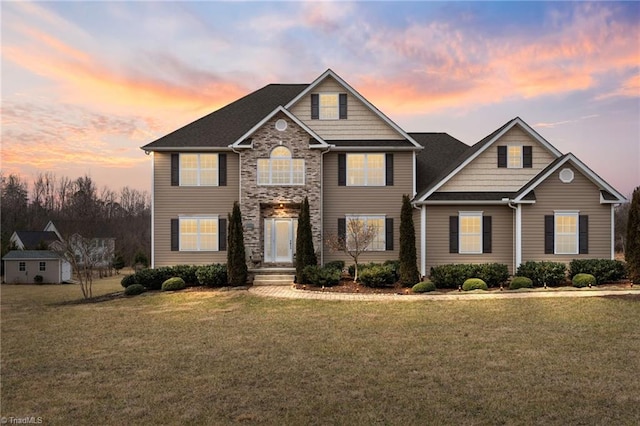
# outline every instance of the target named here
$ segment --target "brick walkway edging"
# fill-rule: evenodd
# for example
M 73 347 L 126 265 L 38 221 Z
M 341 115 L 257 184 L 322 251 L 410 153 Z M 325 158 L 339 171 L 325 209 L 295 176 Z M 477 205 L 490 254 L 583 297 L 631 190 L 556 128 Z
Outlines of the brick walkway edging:
M 508 299 L 535 298 L 582 297 L 596 297 L 616 295 L 640 295 L 640 287 L 636 287 L 627 289 L 611 290 L 584 289 L 568 290 L 503 292 L 475 290 L 471 292 L 439 294 L 412 294 L 408 295 L 390 294 L 362 294 L 326 292 L 299 290 L 295 289 L 291 286 L 253 286 L 249 288 L 249 292 L 258 296 L 288 299 L 338 300 L 353 301 L 380 301 L 389 302 L 401 301 L 405 302 L 416 301 L 436 301 L 469 300 Z

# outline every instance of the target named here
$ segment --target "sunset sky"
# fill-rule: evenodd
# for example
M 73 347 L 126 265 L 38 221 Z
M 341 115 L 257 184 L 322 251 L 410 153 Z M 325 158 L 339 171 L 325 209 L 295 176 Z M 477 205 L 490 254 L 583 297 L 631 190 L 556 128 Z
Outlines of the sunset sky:
M 19 173 L 30 182 L 39 171 L 74 178 L 88 173 L 100 187 L 150 189 L 150 157 L 138 148 L 269 83 L 310 83 L 329 67 L 406 131 L 446 132 L 470 145 L 518 115 L 563 153 L 572 152 L 626 196 L 640 183 L 640 2 L 585 3 L 581 2 L 416 2 L 404 3 L 370 2 L 38 2 L 1 2 L 2 47 L 2 173 Z

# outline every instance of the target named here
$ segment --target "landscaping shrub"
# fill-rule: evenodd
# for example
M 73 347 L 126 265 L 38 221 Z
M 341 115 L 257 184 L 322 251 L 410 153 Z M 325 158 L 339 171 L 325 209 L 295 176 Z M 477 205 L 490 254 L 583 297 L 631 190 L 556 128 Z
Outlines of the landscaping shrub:
M 412 287 L 412 291 L 415 293 L 422 293 L 434 291 L 437 289 L 432 281 L 428 279 L 424 281 L 416 284 Z
M 492 287 L 496 287 L 508 280 L 509 274 L 507 265 L 496 263 L 487 263 L 485 264 L 453 264 L 441 265 L 431 268 L 430 273 L 431 279 L 438 288 L 458 288 L 459 285 L 469 278 L 479 278 Z
M 304 268 L 303 274 L 306 279 L 306 281 L 313 285 L 330 287 L 338 284 L 340 280 L 341 270 L 334 267 L 323 267 L 315 265 L 309 265 Z
M 575 259 L 570 262 L 569 269 L 569 276 L 573 278 L 576 275 L 581 273 L 590 274 L 595 277 L 597 284 L 608 282 L 618 281 L 626 276 L 625 264 L 622 262 L 617 260 L 603 259 Z
M 219 287 L 226 286 L 228 281 L 227 278 L 227 272 L 225 264 L 214 264 L 210 265 L 197 267 L 196 274 L 199 284 L 204 285 L 210 287 Z
M 533 286 L 533 282 L 530 278 L 522 276 L 515 276 L 512 280 L 509 286 L 509 290 L 513 290 L 521 288 L 532 288 Z
M 398 281 L 400 278 L 400 261 L 398 260 L 386 260 L 382 265 L 390 268 L 394 275 L 395 279 L 394 278 L 394 283 Z M 414 284 L 416 283 L 411 283 Z
M 162 291 L 172 291 L 184 289 L 186 286 L 185 282 L 182 278 L 178 277 L 172 277 L 163 282 L 161 288 Z
M 392 285 L 396 282 L 396 277 L 391 265 L 383 265 L 376 264 L 367 267 L 359 272 L 359 279 L 362 284 L 368 287 L 372 287 L 374 288 Z
M 516 274 L 519 276 L 524 276 L 530 278 L 533 282 L 534 286 L 544 286 L 542 285 L 553 286 L 560 285 L 566 281 L 566 266 L 564 263 L 543 261 L 540 262 L 528 261 L 521 264 L 518 268 Z
M 186 286 L 198 286 L 199 284 L 196 273 L 198 266 L 192 265 L 177 265 L 173 267 L 173 275 L 182 278 L 185 282 Z
M 35 275 L 34 278 L 34 283 L 38 284 L 42 284 L 44 279 L 42 275 Z
M 574 287 L 583 288 L 581 287 L 593 286 L 597 283 L 596 279 L 593 275 L 589 274 L 579 273 L 574 276 L 572 280 L 572 283 Z
M 125 295 L 130 296 L 141 294 L 141 293 L 145 292 L 145 288 L 143 285 L 139 284 L 132 284 L 125 287 L 124 293 Z
M 135 278 L 135 274 L 130 274 L 132 275 L 128 275 L 124 276 L 121 280 L 121 283 L 122 287 L 126 288 L 136 283 Z
M 469 278 L 464 282 L 462 286 L 462 290 L 467 291 L 479 289 L 484 290 L 488 290 L 488 286 L 487 285 L 482 279 L 476 278 Z
M 359 264 L 359 271 L 360 273 L 366 269 L 372 267 L 372 266 L 381 265 L 374 262 L 369 262 L 371 263 L 363 264 Z M 351 277 L 355 277 L 355 264 L 353 264 L 348 267 L 348 272 Z
M 325 263 L 324 267 L 326 268 L 333 269 L 337 269 L 342 272 L 345 266 L 345 262 L 341 260 L 335 260 L 337 261 L 333 261 Z

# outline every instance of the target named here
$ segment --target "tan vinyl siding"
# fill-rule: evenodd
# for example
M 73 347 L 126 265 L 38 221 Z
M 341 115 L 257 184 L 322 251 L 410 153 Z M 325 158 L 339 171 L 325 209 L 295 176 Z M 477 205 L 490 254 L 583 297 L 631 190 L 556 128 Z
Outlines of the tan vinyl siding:
M 347 119 L 325 120 L 311 119 L 311 94 L 306 95 L 290 108 L 291 112 L 324 139 L 331 140 L 337 140 L 388 139 L 405 139 L 376 114 L 340 85 L 335 79 L 329 77 L 314 89 L 311 93 L 348 93 L 347 110 Z
M 413 186 L 413 156 L 411 152 L 394 153 L 394 186 L 364 187 L 338 186 L 338 154 L 330 152 L 324 156 L 323 173 L 323 231 L 325 240 L 329 235 L 336 235 L 338 218 L 343 218 L 348 214 L 357 214 L 384 215 L 388 218 L 393 218 L 394 224 L 394 251 L 385 251 L 365 252 L 359 261 L 364 263 L 398 259 L 399 247 L 399 236 L 400 216 L 403 194 L 411 194 Z M 335 260 L 344 260 L 348 266 L 353 263 L 352 258 L 341 252 L 332 252 L 324 245 L 324 262 Z
M 227 218 L 228 213 L 232 210 L 233 204 L 239 197 L 239 164 L 238 155 L 234 153 L 227 153 L 227 186 L 195 187 L 189 187 L 171 186 L 171 153 L 154 152 L 154 267 L 182 264 L 197 264 L 226 263 L 226 251 L 210 252 L 189 252 L 171 251 L 171 242 L 170 227 L 171 219 L 177 218 L 181 215 L 216 215 L 220 218 Z
M 576 258 L 611 258 L 611 208 L 609 204 L 600 204 L 600 193 L 599 188 L 573 166 L 566 166 L 574 171 L 574 181 L 566 185 L 560 181 L 558 175 L 564 166 L 551 175 L 534 190 L 536 197 L 536 203 L 530 206 L 523 206 L 522 217 L 522 261 L 539 261 L 544 260 L 562 262 L 568 262 Z M 544 253 L 544 215 L 554 215 L 554 210 L 576 210 L 581 215 L 589 215 L 588 235 L 589 237 L 588 254 L 557 255 Z
M 439 191 L 447 192 L 468 191 L 517 191 L 534 177 L 555 159 L 547 149 L 519 127 L 515 126 L 510 130 L 446 183 Z M 497 149 L 498 145 L 511 145 L 532 146 L 532 168 L 497 168 Z
M 514 255 L 513 251 L 514 233 L 514 214 L 512 209 L 506 206 L 478 205 L 460 206 L 455 205 L 451 206 L 427 206 L 427 227 L 426 268 L 428 274 L 431 267 L 445 264 L 458 263 L 499 263 L 506 264 L 509 268 L 509 272 L 513 275 Z M 482 211 L 484 216 L 492 216 L 492 253 L 472 254 L 449 253 L 449 216 L 458 216 L 460 211 Z

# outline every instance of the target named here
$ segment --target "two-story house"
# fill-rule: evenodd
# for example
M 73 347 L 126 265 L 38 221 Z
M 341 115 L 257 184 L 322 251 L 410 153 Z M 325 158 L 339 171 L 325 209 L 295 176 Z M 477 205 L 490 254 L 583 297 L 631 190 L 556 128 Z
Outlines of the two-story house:
M 353 218 L 375 227 L 378 232 L 365 257 L 366 262 L 398 259 L 401 195 L 408 194 L 413 198 L 419 269 L 424 276 L 432 266 L 447 263 L 505 262 L 512 272 L 523 261 L 544 259 L 566 261 L 580 257 L 613 258 L 613 207 L 626 199 L 573 155 L 562 153 L 517 117 L 471 147 L 444 133 L 407 133 L 330 69 L 310 84 L 270 84 L 141 148 L 153 155 L 152 224 L 152 266 L 226 262 L 226 218 L 236 200 L 240 205 L 243 218 L 245 245 L 250 266 L 293 266 L 298 212 L 305 195 L 309 199 L 314 245 L 322 263 L 339 259 L 350 261 L 343 253 L 330 251 L 324 242 L 329 235 L 345 236 L 345 223 Z

